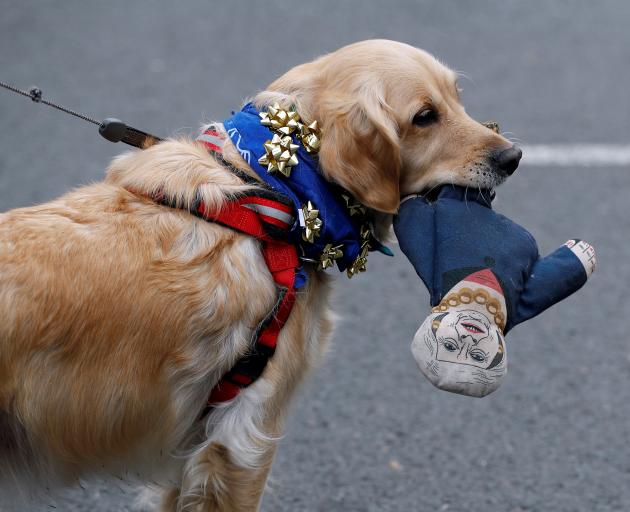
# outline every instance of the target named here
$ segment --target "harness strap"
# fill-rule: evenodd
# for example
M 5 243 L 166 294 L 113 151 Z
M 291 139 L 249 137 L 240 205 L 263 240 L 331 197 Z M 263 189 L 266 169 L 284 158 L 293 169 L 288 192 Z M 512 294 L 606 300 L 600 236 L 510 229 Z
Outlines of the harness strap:
M 270 315 L 263 321 L 257 333 L 255 342 L 249 353 L 240 359 L 236 364 L 213 388 L 207 406 L 212 406 L 235 398 L 241 389 L 253 383 L 263 372 L 269 359 L 273 356 L 281 330 L 287 321 L 295 302 L 295 270 L 300 264 L 295 246 L 285 241 L 270 237 L 265 228 L 266 223 L 287 230 L 293 225 L 282 220 L 282 212 L 290 216 L 290 209 L 285 205 L 261 198 L 246 197 L 230 203 L 217 214 L 210 217 L 222 224 L 261 240 L 263 257 L 278 289 L 279 298 Z M 264 213 L 251 205 L 264 207 Z M 272 213 L 271 209 L 278 209 L 277 214 Z M 208 213 L 203 211 L 204 217 Z
M 256 181 L 257 188 L 246 196 L 240 196 L 228 202 L 217 212 L 210 211 L 202 201 L 198 201 L 190 212 L 206 220 L 213 221 L 260 240 L 262 254 L 278 291 L 278 296 L 275 306 L 258 328 L 253 345 L 220 380 L 212 390 L 202 417 L 206 415 L 215 405 L 231 400 L 237 396 L 241 390 L 254 382 L 263 372 L 269 360 L 275 352 L 279 335 L 290 315 L 296 299 L 295 285 L 296 277 L 296 270 L 300 265 L 296 247 L 286 240 L 287 234 L 293 226 L 295 220 L 292 200 L 284 195 L 270 189 Z M 253 179 L 236 169 L 222 158 L 221 151 L 225 137 L 223 133 L 211 127 L 201 135 L 197 142 L 204 144 L 213 155 L 230 170 L 246 181 L 251 183 Z
M 294 246 L 288 243 L 279 241 L 263 241 L 262 252 L 268 267 L 279 291 L 279 298 L 272 312 L 262 323 L 257 333 L 255 342 L 249 353 L 242 357 L 228 373 L 216 384 L 211 393 L 208 402 L 209 409 L 215 405 L 235 398 L 241 390 L 254 382 L 263 372 L 269 360 L 275 352 L 278 338 L 282 329 L 289 317 L 295 302 L 295 269 L 299 264 L 296 250 Z
M 292 227 L 294 219 L 290 205 L 254 195 L 238 198 L 227 203 L 217 212 L 210 211 L 202 201 L 198 201 L 189 211 L 193 214 L 208 221 L 212 221 L 253 237 L 261 241 L 261 251 L 269 271 L 278 290 L 278 298 L 272 311 L 263 321 L 256 332 L 255 341 L 249 352 L 239 359 L 231 370 L 225 374 L 212 390 L 206 407 L 202 413 L 202 417 L 206 415 L 214 405 L 231 400 L 237 396 L 241 389 L 250 385 L 263 373 L 268 361 L 274 354 L 280 332 L 288 319 L 295 302 L 295 286 L 296 270 L 300 265 L 296 247 L 290 243 L 277 237 L 281 233 L 285 233 Z M 154 199 L 158 203 L 171 207 L 177 206 L 159 193 Z

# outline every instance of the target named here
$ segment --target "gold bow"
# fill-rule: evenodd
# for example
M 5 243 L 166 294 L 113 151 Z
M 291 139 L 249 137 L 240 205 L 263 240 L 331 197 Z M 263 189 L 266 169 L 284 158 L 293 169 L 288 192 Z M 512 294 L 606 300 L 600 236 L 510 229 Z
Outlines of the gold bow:
M 369 245 L 372 234 L 369 223 L 366 222 L 361 226 L 360 231 L 360 236 L 362 241 L 361 243 L 361 247 L 364 247 L 366 245 L 370 246 Z
M 304 221 L 304 229 L 302 236 L 303 240 L 314 244 L 314 239 L 319 236 L 322 225 L 322 220 L 318 218 L 319 212 L 318 208 L 316 210 L 310 200 L 306 205 L 302 205 L 302 210 Z
M 298 128 L 300 119 L 298 113 L 294 111 L 281 109 L 278 103 L 274 103 L 273 105 L 269 106 L 267 112 L 260 112 L 259 115 L 261 118 L 261 124 L 269 128 L 273 131 L 277 132 L 285 136 L 290 135 Z
M 359 254 L 352 264 L 348 267 L 347 272 L 348 278 L 351 278 L 358 273 L 362 272 L 366 272 L 367 268 L 366 267 L 369 250 L 371 246 L 370 243 L 372 236 L 372 234 L 369 223 L 365 222 L 360 229 L 361 245 L 361 249 Z
M 350 196 L 342 193 L 342 198 L 344 199 L 347 208 L 351 217 L 357 215 L 361 214 L 361 215 L 366 213 L 366 207 L 356 200 Z
M 278 171 L 288 178 L 290 176 L 292 167 L 298 164 L 298 160 L 295 154 L 299 146 L 294 144 L 290 136 L 281 136 L 275 133 L 273 138 L 264 142 L 264 147 L 266 154 L 261 157 L 258 161 L 259 164 L 267 166 L 267 172 L 270 173 Z
M 316 120 L 311 123 L 312 124 L 306 125 L 299 122 L 299 131 L 297 136 L 300 140 L 309 154 L 313 154 L 319 151 L 321 143 L 321 131 Z
M 369 244 L 362 245 L 362 247 L 359 255 L 354 261 L 347 269 L 347 274 L 348 278 L 351 278 L 358 273 L 362 272 L 366 272 L 367 257 L 369 250 Z
M 499 134 L 500 132 L 499 124 L 495 121 L 490 121 L 481 123 L 483 125 L 487 128 L 496 133 Z
M 335 260 L 343 257 L 342 244 L 336 246 L 332 246 L 332 244 L 327 244 L 324 248 L 320 257 L 320 262 L 318 266 L 318 270 L 324 270 L 328 268 L 333 266 Z

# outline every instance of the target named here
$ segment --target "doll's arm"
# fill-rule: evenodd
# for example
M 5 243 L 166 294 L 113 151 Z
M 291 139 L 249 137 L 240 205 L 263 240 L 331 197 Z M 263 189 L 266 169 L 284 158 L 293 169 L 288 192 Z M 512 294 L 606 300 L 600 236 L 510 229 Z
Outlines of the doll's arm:
M 527 280 L 513 316 L 509 322 L 505 332 L 518 324 L 535 316 L 551 306 L 569 296 L 583 286 L 596 266 L 596 259 L 595 252 L 592 246 L 586 242 L 578 240 L 569 240 L 561 247 L 546 257 L 538 260 L 534 265 L 528 280 Z

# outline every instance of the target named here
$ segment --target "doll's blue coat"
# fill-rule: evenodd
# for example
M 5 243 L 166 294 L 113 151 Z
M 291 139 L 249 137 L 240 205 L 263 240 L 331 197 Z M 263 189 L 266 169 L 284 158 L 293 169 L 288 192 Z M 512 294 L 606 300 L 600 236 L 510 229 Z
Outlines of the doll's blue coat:
M 564 245 L 543 259 L 539 256 L 537 243 L 529 232 L 506 217 L 492 210 L 488 192 L 448 185 L 441 188 L 435 201 L 431 202 L 421 196 L 405 200 L 393 224 L 401 248 L 430 292 L 432 306 L 436 306 L 447 292 L 458 282 L 475 271 L 488 268 L 495 274 L 503 289 L 508 311 L 505 332 L 522 322 L 536 315 L 575 292 L 587 281 L 587 274 L 577 256 Z

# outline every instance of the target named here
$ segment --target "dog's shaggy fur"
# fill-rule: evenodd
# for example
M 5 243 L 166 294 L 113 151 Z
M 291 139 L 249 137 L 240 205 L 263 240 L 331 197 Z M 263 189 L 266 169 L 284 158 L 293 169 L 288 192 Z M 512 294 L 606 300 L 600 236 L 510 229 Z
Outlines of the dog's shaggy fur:
M 331 316 L 327 306 L 330 288 L 326 275 L 307 268 L 310 276 L 278 341 L 278 349 L 261 378 L 232 401 L 215 409 L 203 423 L 197 420 L 213 386 L 248 348 L 257 327 L 274 305 L 275 289 L 256 240 L 189 214 L 184 209 L 199 195 L 212 210 L 220 208 L 227 197 L 245 191 L 249 187 L 219 164 L 203 147 L 187 140 L 167 140 L 145 150 L 122 154 L 110 167 L 105 182 L 77 189 L 50 203 L 0 214 L 0 466 L 6 488 L 21 484 L 47 487 L 70 484 L 93 474 L 109 473 L 160 485 L 164 492 L 160 510 L 239 511 L 257 510 L 290 397 L 306 373 L 319 359 L 331 335 Z M 272 102 L 295 106 L 304 121 L 319 120 L 324 135 L 319 158 L 323 175 L 345 187 L 370 208 L 379 237 L 387 233 L 401 196 L 445 182 L 489 187 L 505 178 L 492 164 L 492 153 L 512 146 L 507 140 L 467 117 L 459 101 L 455 74 L 423 51 L 398 43 L 378 40 L 354 44 L 289 71 L 254 99 L 261 108 Z M 185 208 L 180 210 L 157 205 L 144 196 L 160 191 Z M 225 146 L 225 158 L 246 172 L 252 172 L 229 142 Z M 431 108 L 435 119 L 419 122 L 414 115 Z

